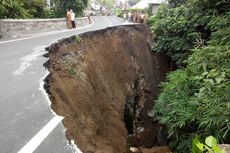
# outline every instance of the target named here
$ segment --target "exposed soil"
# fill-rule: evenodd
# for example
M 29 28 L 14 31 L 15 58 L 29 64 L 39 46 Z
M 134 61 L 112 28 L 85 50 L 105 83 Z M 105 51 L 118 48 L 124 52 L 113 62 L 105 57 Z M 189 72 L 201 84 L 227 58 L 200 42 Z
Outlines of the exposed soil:
M 143 25 L 133 25 L 131 26 L 122 26 L 110 28 L 103 30 L 86 33 L 78 37 L 73 37 L 62 40 L 58 43 L 52 45 L 48 48 L 49 52 L 49 59 L 48 66 L 50 73 L 46 80 L 46 89 L 50 96 L 52 103 L 52 108 L 56 113 L 65 117 L 64 121 L 64 125 L 67 129 L 66 133 L 69 139 L 73 139 L 82 152 L 87 153 L 120 153 L 131 152 L 129 148 L 134 148 L 133 152 L 152 153 L 162 153 L 170 152 L 169 148 L 165 147 L 151 147 L 160 145 L 162 146 L 166 145 L 163 127 L 151 119 L 148 115 L 154 104 L 154 100 L 159 91 L 159 86 L 160 81 L 164 80 L 166 74 L 171 68 L 170 60 L 165 56 L 157 54 L 153 54 L 150 50 L 150 43 L 149 45 L 150 34 L 148 28 Z

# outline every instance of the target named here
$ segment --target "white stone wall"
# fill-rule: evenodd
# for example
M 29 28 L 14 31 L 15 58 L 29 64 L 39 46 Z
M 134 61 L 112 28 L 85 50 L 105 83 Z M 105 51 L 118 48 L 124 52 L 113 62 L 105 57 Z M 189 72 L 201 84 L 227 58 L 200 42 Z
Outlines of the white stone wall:
M 60 18 L 56 19 L 1 19 L 0 22 L 0 38 L 2 34 L 3 37 L 9 37 L 13 36 L 29 34 L 34 33 L 46 32 L 67 29 L 66 23 L 66 19 L 64 18 Z M 76 23 L 77 27 L 81 27 L 87 25 L 91 23 L 91 21 L 88 17 L 84 17 L 82 18 L 78 18 L 76 19 Z

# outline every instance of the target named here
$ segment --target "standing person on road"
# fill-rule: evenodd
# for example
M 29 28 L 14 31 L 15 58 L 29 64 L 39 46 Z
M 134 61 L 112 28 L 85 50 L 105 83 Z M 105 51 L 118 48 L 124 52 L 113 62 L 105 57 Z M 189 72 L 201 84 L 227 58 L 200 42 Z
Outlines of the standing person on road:
M 144 24 L 147 24 L 148 22 L 148 13 L 146 11 L 144 18 Z
M 132 13 L 130 12 L 128 12 L 128 22 L 129 22 L 133 21 L 131 20 L 132 16 Z
M 67 27 L 68 29 L 72 29 L 71 16 L 70 10 L 67 10 L 66 19 Z
M 76 28 L 75 19 L 75 13 L 71 10 L 70 9 L 71 17 L 72 28 Z

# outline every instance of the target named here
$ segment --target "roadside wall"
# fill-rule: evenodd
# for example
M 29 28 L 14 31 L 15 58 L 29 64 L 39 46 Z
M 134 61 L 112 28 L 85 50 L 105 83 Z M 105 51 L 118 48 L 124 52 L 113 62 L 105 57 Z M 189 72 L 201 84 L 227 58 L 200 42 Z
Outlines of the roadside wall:
M 42 32 L 56 31 L 59 30 L 67 29 L 66 24 L 66 19 L 64 18 L 58 18 L 56 19 L 1 19 L 0 22 L 0 38 L 3 37 L 19 36 L 21 35 L 32 34 Z M 90 24 L 91 22 L 90 18 L 86 17 L 82 17 L 84 18 L 78 18 L 75 20 L 76 22 L 77 27 L 81 27 Z

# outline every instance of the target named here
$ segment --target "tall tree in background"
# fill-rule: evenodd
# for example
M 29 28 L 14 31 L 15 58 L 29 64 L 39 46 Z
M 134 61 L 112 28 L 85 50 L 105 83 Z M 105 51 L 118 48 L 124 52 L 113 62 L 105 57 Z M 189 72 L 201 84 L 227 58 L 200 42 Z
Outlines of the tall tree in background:
M 107 9 L 108 10 L 112 9 L 115 5 L 116 4 L 116 0 L 96 0 L 97 4 L 98 4 Z
M 46 9 L 46 4 L 44 0 L 1 0 L 0 3 L 0 18 L 40 18 L 45 17 L 44 15 L 45 7 Z
M 44 0 L 21 0 L 21 2 L 22 2 L 25 9 L 29 11 L 28 12 L 32 17 L 33 18 L 40 18 L 44 17 L 44 12 L 47 5 Z
M 88 3 L 88 0 L 64 0 L 66 1 L 62 0 L 54 0 L 55 6 L 55 10 L 57 17 L 64 17 L 66 14 L 66 10 L 71 9 L 76 13 L 76 16 L 81 16 L 83 12 L 84 8 L 86 8 Z
M 134 5 L 138 3 L 139 2 L 141 1 L 139 0 L 128 0 L 129 5 L 133 6 Z
M 20 0 L 1 0 L 0 3 L 0 17 L 1 19 L 10 18 L 27 18 L 32 16 L 28 13 L 28 12 L 24 7 L 23 1 L 22 3 Z

